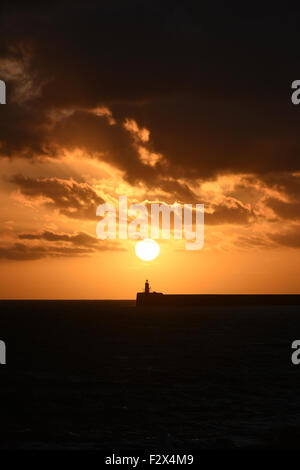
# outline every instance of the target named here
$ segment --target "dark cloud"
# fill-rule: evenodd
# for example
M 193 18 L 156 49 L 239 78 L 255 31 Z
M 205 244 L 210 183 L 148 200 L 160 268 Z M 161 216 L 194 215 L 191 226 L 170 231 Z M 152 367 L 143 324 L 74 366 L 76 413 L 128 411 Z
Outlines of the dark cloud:
M 41 232 L 23 233 L 18 235 L 18 239 L 30 241 L 26 243 L 16 242 L 0 246 L 0 260 L 24 261 L 31 260 L 35 260 L 52 257 L 70 257 L 87 256 L 94 253 L 108 250 L 113 251 L 122 251 L 124 250 L 117 241 L 100 241 L 95 237 L 85 232 L 71 233 L 58 233 L 50 231 L 45 231 Z M 36 241 L 43 242 L 38 244 L 29 243 Z
M 268 188 L 278 192 L 280 196 L 274 196 L 266 198 L 265 204 L 272 209 L 277 216 L 283 219 L 298 220 L 300 219 L 300 176 L 296 174 L 289 174 L 287 173 L 277 174 L 272 173 L 261 178 L 261 182 Z
M 31 159 L 36 158 L 43 158 L 56 155 L 56 149 L 49 139 L 49 127 L 51 122 L 42 109 L 27 105 L 22 105 L 15 103 L 0 107 L 0 155 L 7 157 L 19 157 Z M 1 75 L 1 67 L 0 69 L 0 77 Z
M 95 251 L 88 248 L 84 248 L 65 246 L 58 246 L 54 247 L 48 246 L 37 246 L 29 245 L 21 243 L 15 243 L 12 245 L 4 246 L 0 246 L 0 259 L 5 260 L 13 260 L 18 261 L 35 260 L 44 258 L 49 257 L 71 257 L 85 255 L 87 255 Z
M 127 179 L 133 182 L 138 179 L 147 181 L 153 178 L 157 179 L 160 172 L 164 171 L 159 162 L 153 167 L 143 164 L 140 158 L 139 147 L 134 137 L 124 126 L 125 120 L 111 122 L 107 115 L 96 115 L 93 110 L 72 109 L 64 115 L 47 115 L 47 111 L 34 105 L 27 105 L 12 104 L 6 113 L 0 111 L 0 155 L 13 158 L 18 157 L 33 159 L 59 158 L 63 155 L 63 151 L 80 149 L 84 151 L 87 156 L 108 162 L 124 171 Z M 144 143 L 143 147 L 150 152 L 154 149 L 152 143 Z
M 255 247 L 260 248 L 264 248 L 271 247 L 273 243 L 270 243 L 270 240 L 263 236 L 256 235 L 252 235 L 246 236 L 247 235 L 243 235 L 238 237 L 235 243 L 238 247 L 247 248 Z
M 273 234 L 269 235 L 270 239 L 280 245 L 293 248 L 300 248 L 300 225 L 295 225 L 295 226 L 287 230 Z
M 269 198 L 266 202 L 269 207 L 274 211 L 276 215 L 283 219 L 298 220 L 300 219 L 300 201 L 298 202 L 287 202 L 274 198 Z
M 296 171 L 300 168 L 298 131 L 300 118 L 299 109 L 290 102 L 290 84 L 300 73 L 300 65 L 296 63 L 298 36 L 297 15 L 293 15 L 288 7 L 254 8 L 242 9 L 219 5 L 211 8 L 200 3 L 180 2 L 70 2 L 46 4 L 19 3 L 2 7 L 0 55 L 22 62 L 26 56 L 26 70 L 40 94 L 33 94 L 27 102 L 0 107 L 0 138 L 2 155 L 43 156 L 59 156 L 59 148 L 81 148 L 123 169 L 129 182 L 144 181 L 150 186 L 156 184 L 160 176 L 166 177 L 166 167 L 159 164 L 153 168 L 141 163 L 130 135 L 122 126 L 125 118 L 132 118 L 152 132 L 148 147 L 163 155 L 168 163 L 167 172 L 171 177 L 212 178 L 221 173 L 244 173 L 267 174 L 271 172 Z M 117 122 L 113 126 L 88 111 L 103 105 L 109 106 Z M 49 111 L 58 110 L 79 110 L 50 127 Z M 19 80 L 8 79 L 8 99 L 13 96 Z
M 260 177 L 260 181 L 268 187 L 276 190 L 282 193 L 290 199 L 295 201 L 300 199 L 300 174 L 293 174 L 286 171 L 282 173 L 270 173 L 266 175 Z
M 85 232 L 79 232 L 74 234 L 64 233 L 57 233 L 49 231 L 44 231 L 40 233 L 25 233 L 19 234 L 18 239 L 37 240 L 45 240 L 51 242 L 59 242 L 59 241 L 72 243 L 73 245 L 84 246 L 92 246 L 99 245 L 99 240 L 95 237 Z
M 157 178 L 155 186 L 156 191 L 162 190 L 168 194 L 167 196 L 161 196 L 157 199 L 162 199 L 170 204 L 172 204 L 176 202 L 184 204 L 185 203 L 200 203 L 196 195 L 186 183 L 180 182 L 173 179 L 162 179 L 164 178 L 159 179 Z
M 14 243 L 16 244 L 5 246 L 0 246 L 0 260 L 9 260 L 20 261 L 35 260 L 40 259 L 47 256 L 47 252 L 46 248 L 42 247 L 32 247 L 22 243 Z
M 130 132 L 126 130 L 123 124 L 125 120 L 113 124 L 104 116 L 96 116 L 93 112 L 81 111 L 75 111 L 72 115 L 60 120 L 56 125 L 52 132 L 52 142 L 55 142 L 59 147 L 71 150 L 79 148 L 85 150 L 89 156 L 95 156 L 101 160 L 108 162 L 124 171 L 130 181 L 134 181 L 138 178 L 148 180 L 158 175 L 159 170 L 162 170 L 160 163 L 157 164 L 155 169 L 147 165 L 142 164 L 135 139 Z M 151 151 L 151 145 L 144 144 L 144 147 L 148 147 Z
M 204 225 L 223 225 L 227 224 L 234 225 L 246 225 L 252 223 L 255 218 L 255 215 L 251 208 L 244 207 L 239 201 L 228 201 L 225 203 L 214 205 L 204 204 Z M 151 224 L 151 204 L 158 204 L 163 205 L 166 201 L 152 200 L 145 203 L 148 210 L 148 223 Z M 193 224 L 196 220 L 195 213 L 196 205 L 200 201 L 191 201 L 190 204 L 193 204 Z M 171 212 L 170 226 L 172 230 L 174 227 L 174 218 Z M 182 215 L 184 221 L 184 210 L 182 204 Z M 174 204 L 174 200 L 169 203 Z M 160 218 L 160 227 L 162 222 Z
M 105 201 L 86 183 L 78 183 L 73 180 L 64 180 L 56 178 L 41 178 L 35 179 L 16 174 L 11 180 L 12 183 L 16 184 L 23 195 L 30 198 L 35 198 L 42 197 L 48 200 L 43 204 L 52 209 L 58 209 L 60 213 L 68 217 L 76 219 L 96 219 L 96 207 Z
M 251 210 L 242 206 L 239 202 L 235 202 L 231 207 L 224 204 L 220 204 L 214 208 L 214 212 L 212 213 L 205 212 L 205 216 L 204 223 L 210 225 L 233 224 L 238 225 L 249 224 L 252 220 L 254 216 Z
M 282 172 L 286 170 L 297 171 L 300 167 L 300 146 L 298 138 L 299 114 L 290 103 L 288 93 L 283 103 L 258 101 L 248 102 L 247 98 L 232 98 L 226 97 L 220 101 L 204 91 L 204 96 L 182 96 L 166 97 L 150 101 L 141 106 L 133 104 L 127 107 L 123 104 L 113 105 L 114 114 L 119 120 L 129 115 L 134 118 L 142 126 L 151 130 L 151 137 L 155 151 L 162 154 L 168 160 L 171 175 L 178 178 L 183 177 L 208 179 L 220 174 L 236 173 L 265 174 L 272 172 Z M 291 86 L 288 80 L 286 84 L 287 89 Z M 282 113 L 277 113 L 279 107 Z
M 46 230 L 42 232 L 22 233 L 18 235 L 18 238 L 22 240 L 44 240 L 52 243 L 47 245 L 47 249 L 56 251 L 67 254 L 72 252 L 76 253 L 76 249 L 79 249 L 78 253 L 86 253 L 98 251 L 115 250 L 122 251 L 123 249 L 118 242 L 108 240 L 102 241 L 87 232 L 67 233 L 60 233 Z

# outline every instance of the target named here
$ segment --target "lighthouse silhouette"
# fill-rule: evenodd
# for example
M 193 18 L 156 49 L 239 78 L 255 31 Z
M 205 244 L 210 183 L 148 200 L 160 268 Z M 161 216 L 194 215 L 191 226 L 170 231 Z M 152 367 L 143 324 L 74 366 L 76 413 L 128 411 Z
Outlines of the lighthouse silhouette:
M 147 306 L 156 305 L 160 304 L 159 298 L 160 300 L 163 296 L 163 294 L 154 291 L 150 292 L 150 285 L 148 279 L 145 282 L 144 292 L 138 292 L 136 298 L 136 306 Z

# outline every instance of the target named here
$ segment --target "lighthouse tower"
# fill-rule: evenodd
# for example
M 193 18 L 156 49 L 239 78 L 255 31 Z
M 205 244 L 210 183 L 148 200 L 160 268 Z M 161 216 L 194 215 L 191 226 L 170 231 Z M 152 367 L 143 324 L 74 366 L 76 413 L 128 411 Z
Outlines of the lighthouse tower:
M 146 279 L 144 291 L 142 292 L 138 292 L 137 294 L 136 301 L 136 305 L 137 307 L 144 306 L 146 307 L 151 306 L 160 305 L 163 294 L 158 292 L 152 291 L 150 293 L 150 287 L 148 279 L 147 281 Z

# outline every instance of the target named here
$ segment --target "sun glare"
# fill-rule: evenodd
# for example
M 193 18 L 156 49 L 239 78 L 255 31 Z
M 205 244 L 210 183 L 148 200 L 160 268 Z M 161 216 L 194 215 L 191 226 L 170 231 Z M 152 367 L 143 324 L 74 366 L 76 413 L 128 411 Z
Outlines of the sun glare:
M 141 260 L 146 261 L 151 261 L 157 257 L 160 251 L 160 247 L 159 247 L 158 243 L 151 239 L 147 239 L 140 241 L 137 243 L 135 248 L 136 254 Z

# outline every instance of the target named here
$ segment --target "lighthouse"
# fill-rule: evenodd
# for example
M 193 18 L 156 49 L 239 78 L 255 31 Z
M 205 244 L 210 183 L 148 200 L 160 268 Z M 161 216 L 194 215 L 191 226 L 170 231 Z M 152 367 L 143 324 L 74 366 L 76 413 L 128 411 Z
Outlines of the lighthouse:
M 163 294 L 154 291 L 150 292 L 150 287 L 149 282 L 147 279 L 145 282 L 145 287 L 143 292 L 138 292 L 136 298 L 136 305 L 137 307 L 141 306 L 145 306 L 158 305 L 162 302 L 158 301 L 163 297 Z

